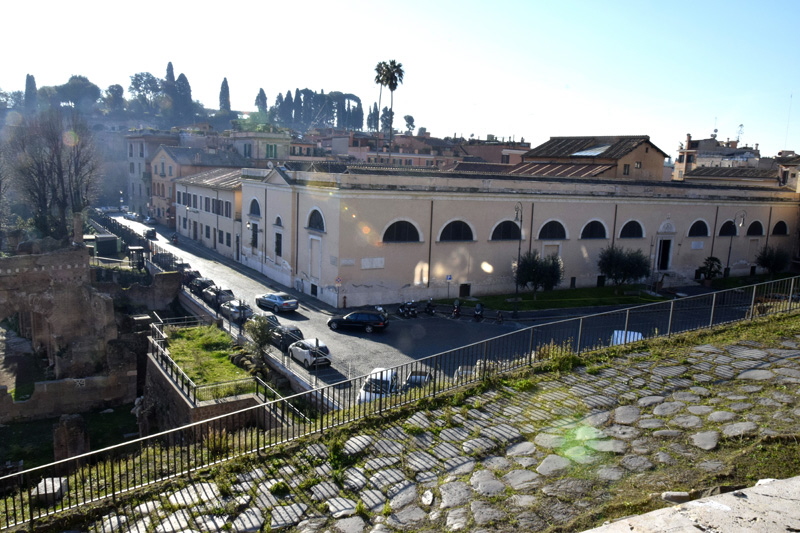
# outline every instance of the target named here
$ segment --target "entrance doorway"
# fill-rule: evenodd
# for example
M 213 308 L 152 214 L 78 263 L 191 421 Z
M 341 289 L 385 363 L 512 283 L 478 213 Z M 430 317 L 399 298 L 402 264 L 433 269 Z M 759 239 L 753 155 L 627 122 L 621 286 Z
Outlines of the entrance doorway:
M 671 247 L 672 239 L 663 239 L 659 241 L 658 249 L 657 264 L 657 269 L 660 271 L 664 271 L 669 269 L 671 261 Z

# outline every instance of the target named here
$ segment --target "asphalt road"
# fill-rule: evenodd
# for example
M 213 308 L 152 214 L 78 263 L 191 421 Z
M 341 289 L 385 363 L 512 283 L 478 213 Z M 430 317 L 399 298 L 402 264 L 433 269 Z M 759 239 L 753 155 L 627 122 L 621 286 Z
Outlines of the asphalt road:
M 501 325 L 494 322 L 492 312 L 482 322 L 475 322 L 470 314 L 457 319 L 449 318 L 450 310 L 443 307 L 433 317 L 421 312 L 417 318 L 402 319 L 395 312 L 399 303 L 391 303 L 384 306 L 390 316 L 390 325 L 384 330 L 368 334 L 362 331 L 330 330 L 326 324 L 328 318 L 337 313 L 351 311 L 334 309 L 309 296 L 300 294 L 232 260 L 225 258 L 189 239 L 181 237 L 177 245 L 173 245 L 170 240 L 171 231 L 162 226 L 156 226 L 157 238 L 154 242 L 163 249 L 181 258 L 204 276 L 213 279 L 222 289 L 231 289 L 237 297 L 258 311 L 255 302 L 256 295 L 274 291 L 285 291 L 296 297 L 300 303 L 299 311 L 278 314 L 281 324 L 298 326 L 306 338 L 319 338 L 330 348 L 332 362 L 331 368 L 319 368 L 307 373 L 301 364 L 281 354 L 278 349 L 273 347 L 273 354 L 281 358 L 285 364 L 315 385 L 331 384 L 367 374 L 375 367 L 390 367 L 504 334 L 530 325 L 506 319 Z M 126 220 L 117 214 L 116 219 L 142 234 L 148 226 L 134 221 Z

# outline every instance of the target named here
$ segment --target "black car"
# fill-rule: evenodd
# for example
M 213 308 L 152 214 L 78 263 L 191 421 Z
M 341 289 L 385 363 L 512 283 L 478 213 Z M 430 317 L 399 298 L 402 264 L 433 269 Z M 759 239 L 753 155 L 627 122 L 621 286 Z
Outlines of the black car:
M 343 316 L 335 316 L 330 318 L 327 322 L 328 327 L 333 330 L 341 328 L 353 328 L 362 329 L 369 334 L 376 329 L 382 329 L 388 326 L 389 318 L 387 313 L 381 310 L 363 310 L 361 311 L 355 311 Z
M 303 340 L 304 336 L 301 330 L 295 326 L 288 325 L 286 326 L 278 326 L 271 330 L 270 335 L 270 341 L 284 353 L 290 345 L 299 340 Z
M 209 278 L 203 278 L 199 277 L 191 280 L 188 284 L 190 292 L 195 295 L 200 296 L 205 289 L 214 285 L 214 281 Z
M 144 233 L 144 237 L 149 240 L 157 240 L 157 234 L 155 229 L 151 228 L 147 229 Z

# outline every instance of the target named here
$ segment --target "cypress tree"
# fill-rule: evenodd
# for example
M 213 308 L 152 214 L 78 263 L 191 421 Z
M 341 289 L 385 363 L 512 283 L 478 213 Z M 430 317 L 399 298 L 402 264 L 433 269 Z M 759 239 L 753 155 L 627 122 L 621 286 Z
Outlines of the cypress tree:
M 219 106 L 220 112 L 226 114 L 231 112 L 230 96 L 229 92 L 229 88 L 227 78 L 224 78 L 221 87 L 219 97 Z
M 31 115 L 36 113 L 38 107 L 37 90 L 35 79 L 33 75 L 27 74 L 26 77 L 26 85 L 24 99 L 24 106 L 26 114 Z
M 267 113 L 267 98 L 263 89 L 261 88 L 255 100 L 255 105 L 259 113 L 266 115 Z

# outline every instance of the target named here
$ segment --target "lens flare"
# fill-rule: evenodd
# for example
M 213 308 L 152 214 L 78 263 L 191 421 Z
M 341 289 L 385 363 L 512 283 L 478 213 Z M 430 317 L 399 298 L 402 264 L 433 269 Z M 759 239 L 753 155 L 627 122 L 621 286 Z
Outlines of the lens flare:
M 78 143 L 79 139 L 77 134 L 73 131 L 65 131 L 62 136 L 62 140 L 65 145 L 69 147 L 75 147 Z
M 493 265 L 485 261 L 483 262 L 482 262 L 480 266 L 483 271 L 484 272 L 488 274 L 492 273 L 494 269 Z

